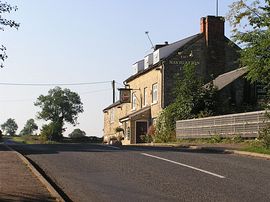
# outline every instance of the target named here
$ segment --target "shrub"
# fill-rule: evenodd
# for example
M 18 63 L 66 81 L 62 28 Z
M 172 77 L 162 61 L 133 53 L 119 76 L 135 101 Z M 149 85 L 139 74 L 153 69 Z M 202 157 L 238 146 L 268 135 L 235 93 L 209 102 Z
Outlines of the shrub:
M 148 143 L 149 143 L 153 142 L 153 137 L 151 135 L 147 134 L 145 135 L 141 135 L 140 137 L 143 142 Z
M 63 136 L 62 135 L 62 124 L 51 122 L 51 123 L 43 125 L 41 131 L 40 136 L 42 140 L 47 141 L 47 140 L 54 141 L 59 141 L 61 140 Z
M 268 124 L 265 128 L 260 131 L 259 132 L 259 136 L 258 138 L 262 144 L 262 146 L 266 148 L 270 148 L 270 124 Z
M 222 139 L 221 135 L 215 134 L 217 135 L 212 136 L 210 142 L 213 143 L 219 143 L 223 140 Z
M 166 142 L 164 143 L 171 141 L 175 135 L 175 124 L 174 115 L 171 109 L 172 109 L 171 105 L 170 105 L 161 112 L 157 120 L 155 132 L 154 138 L 154 142 Z
M 68 135 L 70 138 L 74 138 L 74 139 L 78 138 L 82 138 L 86 136 L 86 133 L 78 128 L 76 129 L 74 129 L 73 132 Z
M 124 129 L 120 127 L 116 127 L 115 129 L 116 137 L 117 141 L 121 142 L 124 138 Z
M 117 133 L 123 132 L 124 134 L 124 129 L 120 127 L 116 127 L 115 130 L 116 134 Z
M 204 117 L 208 116 L 213 115 L 216 107 L 216 94 L 217 90 L 211 82 L 207 87 L 202 87 L 203 85 L 202 79 L 196 74 L 196 67 L 193 65 L 185 65 L 183 71 L 183 75 L 182 79 L 178 74 L 173 81 L 174 83 L 174 87 L 172 91 L 172 96 L 174 99 L 173 103 L 167 106 L 160 114 L 157 120 L 155 136 L 155 142 L 167 142 L 175 140 L 175 124 L 177 120 L 183 120 L 188 119 L 195 118 L 199 116 Z
M 0 141 L 2 139 L 3 135 L 1 129 L 0 132 Z
M 243 137 L 242 139 L 241 135 L 236 135 L 231 138 L 231 139 L 233 143 L 238 143 L 243 142 Z

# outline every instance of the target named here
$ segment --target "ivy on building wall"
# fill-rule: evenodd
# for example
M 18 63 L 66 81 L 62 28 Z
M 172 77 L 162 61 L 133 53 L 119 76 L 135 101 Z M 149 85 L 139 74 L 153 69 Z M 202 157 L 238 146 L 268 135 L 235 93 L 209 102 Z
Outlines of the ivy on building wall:
M 177 120 L 189 119 L 193 118 L 204 117 L 214 115 L 215 110 L 217 105 L 216 100 L 217 89 L 211 83 L 207 88 L 203 87 L 203 83 L 201 78 L 196 74 L 196 70 L 195 65 L 191 64 L 186 64 L 183 69 L 184 71 L 182 80 L 178 75 L 175 79 L 175 86 L 172 96 L 176 98 L 173 103 L 167 106 L 160 114 L 157 120 L 156 127 L 154 142 L 167 142 L 175 140 L 175 124 Z

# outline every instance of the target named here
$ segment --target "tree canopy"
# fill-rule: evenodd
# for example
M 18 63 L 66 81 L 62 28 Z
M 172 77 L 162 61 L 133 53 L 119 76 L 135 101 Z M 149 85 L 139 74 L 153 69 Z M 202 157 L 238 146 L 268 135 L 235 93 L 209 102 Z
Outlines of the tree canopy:
M 31 119 L 27 120 L 27 121 L 23 129 L 21 130 L 20 135 L 33 135 L 33 132 L 37 130 L 38 128 L 37 124 L 35 123 L 34 119 Z
M 74 129 L 73 132 L 71 132 L 68 136 L 71 138 L 81 138 L 86 136 L 86 135 L 85 131 L 80 130 L 82 129 L 76 128 L 78 129 Z
M 43 127 L 48 131 L 53 130 L 55 134 L 62 134 L 63 130 L 64 122 L 66 122 L 75 125 L 77 124 L 78 114 L 83 112 L 83 105 L 81 101 L 80 96 L 76 93 L 68 89 L 61 89 L 60 87 L 56 87 L 48 91 L 48 95 L 40 95 L 35 103 L 35 106 L 41 107 L 41 111 L 38 113 L 37 117 L 46 121 L 51 121 L 50 127 Z M 51 128 L 50 130 L 47 128 Z
M 9 4 L 5 2 L 4 3 L 0 0 L 0 30 L 4 31 L 5 27 L 15 28 L 18 29 L 19 25 L 19 23 L 18 23 L 13 20 L 9 20 L 3 17 L 3 14 L 7 13 L 11 13 L 12 11 L 16 11 L 17 9 L 17 7 L 16 6 L 12 6 Z M 0 67 L 3 67 L 3 63 L 6 58 L 7 60 L 6 47 L 4 45 L 0 45 Z
M 270 32 L 269 28 L 270 24 L 270 0 L 255 0 L 251 1 L 245 0 L 236 0 L 230 7 L 230 11 L 227 16 L 228 19 L 233 28 L 232 32 L 233 34 L 233 39 L 242 47 L 241 54 L 241 61 L 242 65 L 248 67 L 248 78 L 253 82 L 259 82 L 267 86 L 268 91 L 269 90 L 270 80 Z
M 10 118 L 7 121 L 1 125 L 1 129 L 3 130 L 5 134 L 10 135 L 15 135 L 16 132 L 18 128 L 18 126 L 14 119 Z

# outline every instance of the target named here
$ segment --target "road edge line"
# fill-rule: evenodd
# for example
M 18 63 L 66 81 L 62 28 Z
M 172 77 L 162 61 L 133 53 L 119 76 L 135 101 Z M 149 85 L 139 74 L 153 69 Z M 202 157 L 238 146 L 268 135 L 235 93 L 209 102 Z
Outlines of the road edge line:
M 65 202 L 65 200 L 63 198 L 55 189 L 43 176 L 31 163 L 27 158 L 17 151 L 7 145 L 4 144 L 8 149 L 17 154 L 17 155 L 27 166 L 30 170 L 38 179 L 45 187 L 48 190 L 52 197 L 54 197 L 57 201 L 61 202 Z

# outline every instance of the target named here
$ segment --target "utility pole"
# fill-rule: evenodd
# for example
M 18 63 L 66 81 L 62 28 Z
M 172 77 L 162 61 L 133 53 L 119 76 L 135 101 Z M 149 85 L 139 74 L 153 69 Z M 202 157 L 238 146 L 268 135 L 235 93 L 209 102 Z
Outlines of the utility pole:
M 113 103 L 115 103 L 115 80 L 113 80 L 112 83 L 113 97 Z
M 219 7 L 218 3 L 219 4 L 218 0 L 216 0 L 216 16 L 218 16 L 218 5 Z

